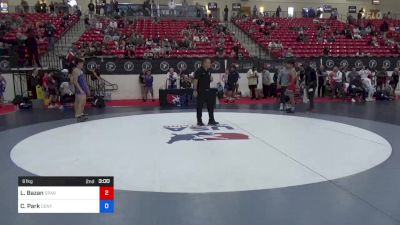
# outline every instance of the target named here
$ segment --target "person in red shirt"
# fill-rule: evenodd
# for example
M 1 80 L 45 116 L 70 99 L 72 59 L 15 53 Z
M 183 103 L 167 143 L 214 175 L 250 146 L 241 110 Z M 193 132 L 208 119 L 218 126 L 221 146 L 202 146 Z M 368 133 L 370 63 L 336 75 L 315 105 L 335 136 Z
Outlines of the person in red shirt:
M 289 98 L 289 101 L 290 105 L 287 109 L 286 111 L 289 113 L 294 113 L 295 111 L 295 100 L 294 95 L 297 88 L 298 90 L 297 79 L 298 81 L 297 73 L 295 69 L 295 62 L 293 61 L 288 61 L 286 65 L 289 75 L 289 80 L 287 88 L 285 92 L 285 96 L 286 94 Z

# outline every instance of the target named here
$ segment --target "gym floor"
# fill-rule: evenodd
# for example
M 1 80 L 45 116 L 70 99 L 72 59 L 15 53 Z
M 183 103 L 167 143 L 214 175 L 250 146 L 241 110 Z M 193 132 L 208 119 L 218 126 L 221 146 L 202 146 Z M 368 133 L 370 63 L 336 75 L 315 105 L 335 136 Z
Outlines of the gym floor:
M 400 224 L 400 157 L 397 153 L 400 149 L 400 101 L 385 102 L 351 103 L 317 103 L 315 113 L 306 113 L 304 105 L 299 105 L 295 114 L 288 114 L 277 111 L 277 105 L 221 105 L 216 108 L 216 119 L 222 123 L 220 127 L 195 128 L 195 109 L 162 109 L 155 107 L 128 107 L 96 109 L 89 109 L 90 121 L 76 125 L 72 111 L 46 110 L 36 110 L 20 111 L 0 116 L 0 170 L 2 199 L 0 216 L 2 224 L 12 225 L 51 224 L 167 224 L 176 225 L 207 224 L 230 225 L 234 224 L 359 225 L 373 225 Z M 17 177 L 26 175 L 84 176 L 90 175 L 115 177 L 115 212 L 111 214 L 17 214 Z M 108 155 L 105 166 L 94 163 Z M 205 111 L 203 120 L 208 121 Z

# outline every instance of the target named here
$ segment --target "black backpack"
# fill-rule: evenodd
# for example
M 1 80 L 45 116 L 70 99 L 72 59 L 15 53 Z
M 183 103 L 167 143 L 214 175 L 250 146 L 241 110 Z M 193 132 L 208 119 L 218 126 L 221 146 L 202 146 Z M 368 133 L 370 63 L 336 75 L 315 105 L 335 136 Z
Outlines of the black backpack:
M 105 106 L 105 102 L 103 97 L 99 96 L 98 96 L 94 98 L 92 102 L 92 105 L 95 107 L 100 108 L 104 108 Z

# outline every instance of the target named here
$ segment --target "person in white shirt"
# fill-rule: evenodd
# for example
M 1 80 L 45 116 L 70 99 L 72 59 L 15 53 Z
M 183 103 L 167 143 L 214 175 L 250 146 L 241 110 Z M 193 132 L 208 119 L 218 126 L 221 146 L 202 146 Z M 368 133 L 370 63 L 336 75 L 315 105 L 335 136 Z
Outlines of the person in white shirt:
M 117 29 L 118 27 L 118 25 L 116 21 L 110 21 L 109 26 L 110 28 Z
M 268 47 L 270 50 L 274 48 L 276 48 L 276 44 L 275 41 L 271 41 L 270 43 L 269 41 Z
M 174 70 L 174 68 L 170 68 L 168 72 L 167 73 L 167 85 L 168 89 L 176 89 L 177 87 L 177 83 L 178 75 Z
M 96 24 L 96 29 L 98 30 L 102 30 L 102 26 L 103 27 L 101 22 L 99 21 L 97 21 Z
M 359 71 L 359 75 L 360 75 L 362 79 L 367 78 L 372 74 L 370 70 L 366 69 L 366 68 L 364 65 L 363 68 Z
M 169 9 L 169 13 L 172 17 L 173 16 L 175 15 L 175 11 L 176 5 L 175 0 L 170 0 L 168 4 Z
M 248 71 L 247 74 L 248 84 L 250 91 L 251 95 L 251 99 L 258 99 L 257 95 L 256 94 L 256 89 L 258 84 L 259 76 L 258 72 L 256 67 L 254 67 Z
M 333 70 L 330 75 L 331 79 L 331 81 L 333 85 L 331 85 L 333 93 L 332 92 L 334 98 L 342 93 L 343 85 L 343 74 L 339 69 L 338 67 L 334 67 Z
M 373 88 L 372 83 L 370 77 L 366 77 L 368 78 L 362 78 L 362 82 L 363 86 L 366 91 L 368 95 L 367 96 L 366 101 L 374 101 L 373 97 L 372 99 L 374 92 L 374 86 Z

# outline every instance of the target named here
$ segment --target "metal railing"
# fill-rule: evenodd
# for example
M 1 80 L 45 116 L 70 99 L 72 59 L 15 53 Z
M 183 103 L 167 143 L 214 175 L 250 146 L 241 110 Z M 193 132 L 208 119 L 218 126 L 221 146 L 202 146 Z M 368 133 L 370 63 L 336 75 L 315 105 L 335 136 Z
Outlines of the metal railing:
M 96 96 L 100 96 L 103 97 L 107 96 L 107 93 L 118 90 L 118 86 L 117 84 L 113 84 L 106 80 L 100 77 L 100 79 L 92 79 L 92 76 L 88 74 L 86 75 L 86 79 L 92 95 Z

